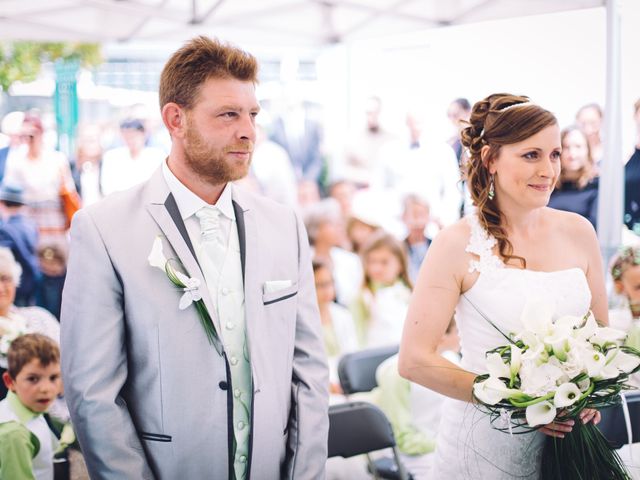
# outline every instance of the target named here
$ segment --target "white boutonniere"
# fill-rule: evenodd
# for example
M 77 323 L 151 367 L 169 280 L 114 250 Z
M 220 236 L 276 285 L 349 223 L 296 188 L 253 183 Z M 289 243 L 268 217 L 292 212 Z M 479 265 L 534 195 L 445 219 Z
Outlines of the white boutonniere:
M 187 276 L 179 270 L 184 268 L 180 261 L 174 258 L 168 259 L 164 256 L 161 236 L 156 236 L 150 253 L 148 257 L 149 266 L 155 267 L 163 271 L 174 285 L 184 292 L 181 297 L 179 302 L 178 309 L 183 310 L 187 308 L 193 303 L 200 317 L 202 325 L 210 343 L 215 346 L 219 353 L 221 352 L 221 346 L 210 315 L 202 299 L 201 289 L 202 285 L 199 279 Z

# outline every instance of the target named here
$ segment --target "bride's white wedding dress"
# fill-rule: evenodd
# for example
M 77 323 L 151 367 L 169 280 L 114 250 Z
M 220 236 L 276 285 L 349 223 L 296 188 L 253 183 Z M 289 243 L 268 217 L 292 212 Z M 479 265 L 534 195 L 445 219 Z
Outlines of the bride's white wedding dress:
M 472 229 L 467 251 L 478 256 L 477 260 L 471 261 L 470 270 L 480 272 L 476 282 L 461 298 L 456 308 L 455 317 L 461 340 L 462 368 L 477 374 L 486 373 L 485 352 L 508 342 L 505 338 L 479 314 L 476 308 L 494 323 L 505 334 L 521 331 L 520 316 L 528 297 L 543 298 L 555 304 L 555 318 L 564 315 L 584 315 L 590 307 L 591 295 L 584 272 L 578 268 L 549 272 L 544 272 L 509 268 L 492 252 L 497 241 L 485 231 L 474 214 L 466 217 Z M 448 398 L 443 405 L 432 478 L 437 479 L 538 479 L 544 435 L 537 432 L 512 435 L 493 429 L 488 416 L 469 403 Z

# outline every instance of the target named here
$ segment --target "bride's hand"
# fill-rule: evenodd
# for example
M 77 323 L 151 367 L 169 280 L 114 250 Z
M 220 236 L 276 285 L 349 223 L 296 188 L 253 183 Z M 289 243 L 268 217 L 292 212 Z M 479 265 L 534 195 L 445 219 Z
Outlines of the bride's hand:
M 553 422 L 544 426 L 539 430 L 543 433 L 550 436 L 564 439 L 565 433 L 570 433 L 575 423 L 574 420 L 568 420 L 563 422 Z M 601 418 L 600 412 L 595 409 L 584 409 L 579 416 L 580 421 L 585 424 L 592 422 L 596 425 L 600 422 Z
M 592 421 L 595 426 L 601 421 L 601 415 L 599 411 L 595 409 L 583 409 L 580 414 L 579 417 L 583 424 L 586 424 Z
M 551 437 L 564 438 L 565 434 L 571 432 L 574 424 L 575 424 L 574 420 L 569 420 L 561 422 L 555 421 L 548 424 L 540 428 L 539 431 Z

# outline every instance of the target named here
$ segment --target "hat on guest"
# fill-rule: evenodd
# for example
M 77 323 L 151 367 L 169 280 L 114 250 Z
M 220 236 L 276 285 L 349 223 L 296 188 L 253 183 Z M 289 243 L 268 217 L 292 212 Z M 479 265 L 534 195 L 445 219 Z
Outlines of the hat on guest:
M 145 127 L 143 121 L 139 119 L 135 118 L 124 119 L 120 124 L 120 129 L 123 130 L 127 129 L 131 130 L 135 130 L 145 132 Z
M 0 201 L 7 203 L 10 203 L 18 205 L 25 205 L 26 203 L 24 199 L 23 190 L 20 186 L 13 184 L 0 184 Z

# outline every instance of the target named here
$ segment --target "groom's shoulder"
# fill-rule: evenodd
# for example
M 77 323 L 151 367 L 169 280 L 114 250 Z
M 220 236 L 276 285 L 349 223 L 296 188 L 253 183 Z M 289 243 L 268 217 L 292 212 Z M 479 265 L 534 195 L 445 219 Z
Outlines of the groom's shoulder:
M 268 219 L 269 222 L 274 223 L 288 222 L 295 218 L 296 212 L 292 207 L 275 201 L 252 191 L 244 187 L 234 184 L 234 197 L 242 208 L 252 210 L 258 213 L 260 218 Z
M 133 214 L 137 211 L 141 211 L 145 209 L 146 203 L 144 199 L 144 194 L 146 186 L 144 183 L 123 191 L 115 192 L 90 205 L 83 208 L 86 214 L 95 219 L 103 218 L 118 219 L 123 219 Z

